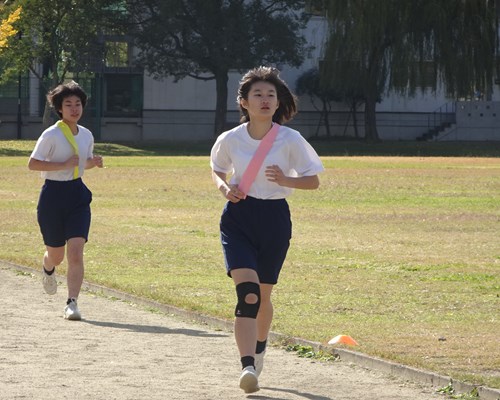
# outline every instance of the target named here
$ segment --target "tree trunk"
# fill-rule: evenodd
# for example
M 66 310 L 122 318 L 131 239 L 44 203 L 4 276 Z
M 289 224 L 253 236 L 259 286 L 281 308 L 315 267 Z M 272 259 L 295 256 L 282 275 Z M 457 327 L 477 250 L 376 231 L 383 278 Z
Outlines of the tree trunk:
M 216 137 L 222 133 L 226 129 L 227 106 L 228 90 L 227 86 L 228 80 L 228 75 L 227 71 L 216 73 L 216 105 L 214 127 L 214 136 Z
M 353 125 L 355 137 L 357 139 L 359 139 L 359 134 L 357 116 L 357 102 L 355 101 L 353 101 L 351 109 L 353 121 Z
M 365 104 L 365 140 L 369 142 L 376 142 L 380 140 L 378 135 L 376 117 L 376 96 L 367 96 Z
M 52 125 L 52 120 L 51 116 L 52 110 L 47 100 L 45 103 L 45 104 L 43 116 L 42 123 L 43 128 L 45 129 Z
M 42 123 L 44 129 L 47 128 L 53 124 L 53 121 L 51 117 L 52 109 L 49 104 L 47 100 L 46 99 L 45 104 L 43 116 Z M 52 87 L 49 89 L 51 90 L 61 83 L 60 79 L 57 73 L 54 73 L 52 79 L 52 84 L 51 82 Z
M 329 111 L 327 101 L 323 100 L 322 99 L 323 105 L 323 117 L 324 123 L 326 130 L 326 134 L 327 138 L 330 138 L 331 136 L 331 132 L 329 122 Z

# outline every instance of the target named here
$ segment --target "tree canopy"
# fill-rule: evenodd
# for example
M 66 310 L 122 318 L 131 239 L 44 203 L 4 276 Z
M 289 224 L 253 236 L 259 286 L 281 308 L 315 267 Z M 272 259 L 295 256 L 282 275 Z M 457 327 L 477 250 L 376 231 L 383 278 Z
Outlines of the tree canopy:
M 119 16 L 112 7 L 121 2 L 114 0 L 88 0 L 75 2 L 74 0 L 17 0 L 10 3 L 2 12 L 7 12 L 11 9 L 21 8 L 20 17 L 15 23 L 15 27 L 18 32 L 16 40 L 10 38 L 9 45 L 0 55 L 7 69 L 2 72 L 7 77 L 9 72 L 30 71 L 39 78 L 43 86 L 46 79 L 50 81 L 49 86 L 53 87 L 64 81 L 68 71 L 76 72 L 81 71 L 92 71 L 96 60 L 103 59 L 103 49 L 102 44 L 99 40 L 99 35 L 115 26 Z
M 477 89 L 487 93 L 492 88 L 495 56 L 498 43 L 496 20 L 495 0 L 383 0 L 375 2 L 368 0 L 324 0 L 330 25 L 330 33 L 325 50 L 324 62 L 321 71 L 323 84 L 335 87 L 361 86 L 365 100 L 365 137 L 369 140 L 378 140 L 375 109 L 377 101 L 390 90 L 401 94 L 414 95 L 418 87 L 436 90 L 438 82 L 442 83 L 447 95 L 454 98 L 469 95 Z
M 11 12 L 4 18 L 0 19 L 0 53 L 4 48 L 8 47 L 8 43 L 9 39 L 15 36 L 19 31 L 13 26 L 20 17 L 20 15 L 22 8 L 19 6 Z
M 331 133 L 329 119 L 329 115 L 333 102 L 338 102 L 343 99 L 342 95 L 334 89 L 328 86 L 321 85 L 320 78 L 320 74 L 318 68 L 313 68 L 306 71 L 297 78 L 296 85 L 296 92 L 298 96 L 307 95 L 311 98 L 311 103 L 316 110 L 320 111 L 320 121 L 318 122 L 318 126 L 316 130 L 316 136 L 318 135 L 320 124 L 323 123 L 328 137 L 330 137 Z M 315 100 L 320 99 L 321 106 L 317 106 Z
M 240 72 L 260 65 L 287 64 L 298 67 L 302 62 L 306 49 L 305 39 L 301 35 L 301 30 L 306 24 L 308 17 L 304 12 L 304 1 L 288 0 L 128 0 L 129 8 L 136 24 L 137 46 L 141 49 L 138 60 L 156 78 L 171 76 L 180 79 L 187 77 L 205 80 L 216 80 L 216 111 L 214 129 L 216 135 L 224 131 L 227 111 L 227 91 L 228 73 L 235 70 Z

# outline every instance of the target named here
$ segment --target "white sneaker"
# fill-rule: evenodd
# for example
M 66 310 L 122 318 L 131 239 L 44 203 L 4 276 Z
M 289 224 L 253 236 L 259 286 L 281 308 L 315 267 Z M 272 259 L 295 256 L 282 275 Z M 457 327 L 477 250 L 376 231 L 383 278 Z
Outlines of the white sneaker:
M 81 320 L 81 314 L 78 308 L 76 299 L 71 299 L 70 303 L 66 305 L 65 309 L 64 310 L 64 318 L 70 320 L 74 320 L 78 321 Z
M 57 290 L 57 282 L 55 274 L 55 269 L 54 271 L 50 276 L 46 273 L 44 268 L 42 268 L 42 281 L 44 289 L 47 294 L 52 295 L 56 294 Z
M 263 369 L 263 365 L 264 361 L 265 351 L 264 352 L 256 354 L 254 359 L 255 361 L 255 368 L 257 376 L 258 377 L 259 377 Z
M 258 385 L 258 380 L 256 372 L 254 366 L 249 366 L 244 368 L 241 375 L 239 380 L 239 384 L 240 388 L 244 390 L 245 393 L 253 393 L 259 391 L 260 389 Z

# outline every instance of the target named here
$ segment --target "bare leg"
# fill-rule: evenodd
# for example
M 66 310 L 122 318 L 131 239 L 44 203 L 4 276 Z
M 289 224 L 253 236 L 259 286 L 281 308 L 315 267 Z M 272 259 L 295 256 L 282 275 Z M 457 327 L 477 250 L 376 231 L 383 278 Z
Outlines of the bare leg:
M 83 251 L 86 239 L 78 237 L 69 239 L 67 243 L 67 257 L 68 267 L 67 276 L 68 294 L 68 298 L 78 298 L 83 281 L 84 274 Z
M 267 340 L 269 333 L 273 317 L 273 306 L 271 300 L 271 296 L 274 285 L 268 284 L 260 284 L 261 294 L 261 303 L 257 317 L 257 340 L 261 342 Z
M 43 265 L 46 270 L 50 272 L 57 266 L 63 262 L 64 256 L 65 246 L 59 247 L 54 247 L 46 246 L 46 251 L 43 257 Z
M 43 270 L 42 279 L 43 287 L 46 293 L 50 295 L 54 295 L 57 291 L 57 281 L 55 273 L 55 267 L 63 261 L 64 257 L 65 248 L 64 246 L 58 247 L 54 247 L 46 246 L 46 251 L 43 257 Z

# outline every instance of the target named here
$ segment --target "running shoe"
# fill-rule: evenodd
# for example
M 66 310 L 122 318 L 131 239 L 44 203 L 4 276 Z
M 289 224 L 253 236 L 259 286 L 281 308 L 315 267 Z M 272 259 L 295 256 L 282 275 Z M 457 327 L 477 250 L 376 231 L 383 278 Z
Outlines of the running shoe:
M 50 275 L 46 273 L 44 268 L 42 268 L 42 280 L 44 289 L 47 294 L 52 295 L 56 294 L 57 290 L 57 282 L 56 278 L 55 271 Z
M 239 384 L 240 388 L 244 390 L 245 393 L 253 393 L 259 391 L 260 389 L 258 385 L 258 380 L 256 372 L 254 366 L 249 366 L 244 368 L 241 375 L 239 380 Z
M 71 300 L 66 306 L 64 310 L 64 318 L 70 320 L 75 320 L 77 321 L 81 320 L 81 314 L 78 308 L 76 299 L 71 299 Z
M 256 354 L 255 355 L 255 368 L 257 376 L 258 377 L 259 377 L 263 369 L 263 365 L 264 361 L 265 351 L 264 352 Z

